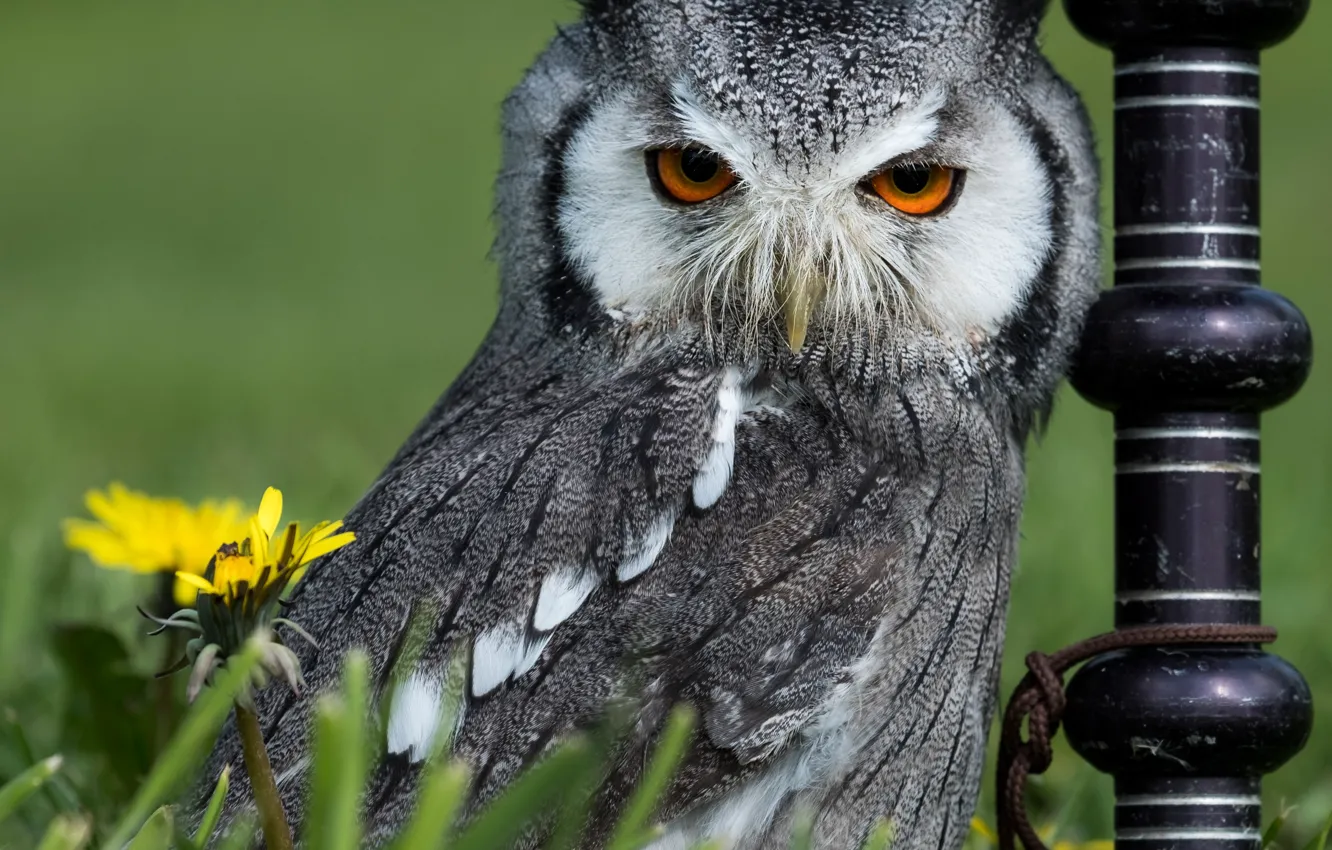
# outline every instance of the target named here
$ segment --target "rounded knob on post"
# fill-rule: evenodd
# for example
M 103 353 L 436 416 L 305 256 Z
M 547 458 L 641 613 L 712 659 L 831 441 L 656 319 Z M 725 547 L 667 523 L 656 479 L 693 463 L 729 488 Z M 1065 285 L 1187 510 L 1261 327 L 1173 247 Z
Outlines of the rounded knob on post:
M 1292 398 L 1307 378 L 1312 362 L 1312 336 L 1305 317 L 1289 300 L 1271 291 L 1245 286 L 1121 286 L 1104 292 L 1089 314 L 1072 374 L 1073 385 L 1086 399 L 1107 410 L 1207 410 L 1261 412 Z
M 1075 750 L 1098 769 L 1122 777 L 1257 775 L 1272 772 L 1300 751 L 1312 730 L 1312 696 L 1305 680 L 1289 663 L 1276 656 L 1249 649 L 1210 648 L 1204 653 L 1157 649 L 1124 650 L 1100 656 L 1081 668 L 1069 684 L 1065 732 Z
M 1177 0 L 1066 0 L 1065 5 L 1069 18 L 1081 33 L 1094 42 L 1113 49 L 1127 45 L 1137 48 L 1153 45 L 1190 46 L 1222 45 L 1261 48 L 1273 45 L 1285 39 L 1297 29 L 1307 15 L 1312 0 L 1209 0 L 1205 2 L 1181 2 Z

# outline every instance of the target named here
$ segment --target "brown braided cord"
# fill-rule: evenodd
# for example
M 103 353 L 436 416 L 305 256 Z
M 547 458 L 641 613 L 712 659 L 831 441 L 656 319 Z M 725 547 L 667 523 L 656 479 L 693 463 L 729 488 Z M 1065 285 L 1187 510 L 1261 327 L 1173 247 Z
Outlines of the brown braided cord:
M 1029 775 L 1043 773 L 1052 761 L 1052 742 L 1061 722 L 1066 703 L 1062 677 L 1072 667 L 1097 655 L 1114 650 L 1138 647 L 1190 644 L 1264 644 L 1276 640 L 1276 629 L 1263 626 L 1216 624 L 1132 627 L 1089 638 L 1050 655 L 1032 651 L 1026 658 L 1028 672 L 1015 689 L 1004 714 L 997 772 L 997 829 L 999 850 L 1015 850 L 1015 838 L 1028 850 L 1047 850 L 1027 816 L 1025 805 L 1025 790 Z M 1028 727 L 1028 738 L 1023 740 L 1021 727 L 1025 717 Z

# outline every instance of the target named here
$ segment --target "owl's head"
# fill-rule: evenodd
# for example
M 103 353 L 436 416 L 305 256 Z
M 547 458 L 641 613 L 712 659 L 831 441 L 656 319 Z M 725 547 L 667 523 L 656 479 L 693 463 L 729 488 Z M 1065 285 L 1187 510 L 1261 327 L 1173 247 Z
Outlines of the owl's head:
M 506 299 L 539 300 L 551 327 L 576 331 L 605 322 L 691 323 L 720 338 L 763 346 L 778 338 L 792 350 L 845 338 L 912 339 L 1015 357 L 1041 357 L 1052 344 L 1067 348 L 1096 280 L 1096 169 L 1086 122 L 1076 97 L 1036 51 L 1035 35 L 1044 3 L 1036 0 L 590 0 L 582 21 L 556 39 L 507 103 L 505 164 L 499 187 L 500 251 Z

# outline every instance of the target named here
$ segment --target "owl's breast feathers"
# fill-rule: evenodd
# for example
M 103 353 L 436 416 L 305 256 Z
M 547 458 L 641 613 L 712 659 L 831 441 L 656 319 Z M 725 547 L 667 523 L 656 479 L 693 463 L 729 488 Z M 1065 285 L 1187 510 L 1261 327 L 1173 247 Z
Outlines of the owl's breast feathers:
M 313 631 L 321 646 L 301 658 L 313 693 L 336 685 L 343 652 L 362 646 L 372 658 L 378 689 L 395 691 L 387 727 L 389 751 L 367 800 L 370 834 L 385 836 L 411 813 L 416 767 L 441 734 L 456 734 L 453 751 L 474 763 L 479 804 L 574 728 L 596 723 L 608 698 L 639 689 L 635 735 L 651 737 L 672 704 L 687 700 L 700 712 L 700 731 L 662 814 L 676 820 L 679 837 L 780 828 L 796 795 L 825 811 L 825 830 L 859 831 L 870 813 L 939 837 L 964 827 L 970 788 L 980 763 L 992 697 L 1021 492 L 1020 451 L 1001 415 L 949 386 L 946 376 L 887 379 L 871 390 L 847 386 L 824 366 L 776 371 L 711 363 L 692 346 L 650 349 L 620 360 L 573 348 L 500 357 L 491 345 L 419 429 L 347 520 L 359 539 L 313 572 L 298 591 L 291 617 Z M 259 699 L 275 768 L 290 806 L 301 804 L 312 699 L 270 688 Z M 650 746 L 626 744 L 602 792 L 598 822 L 604 825 L 637 777 Z M 463 694 L 457 729 L 439 730 L 440 703 L 448 693 Z M 445 681 L 457 652 L 466 657 L 465 681 Z M 425 640 L 404 653 L 412 623 Z M 393 669 L 410 654 L 411 669 Z

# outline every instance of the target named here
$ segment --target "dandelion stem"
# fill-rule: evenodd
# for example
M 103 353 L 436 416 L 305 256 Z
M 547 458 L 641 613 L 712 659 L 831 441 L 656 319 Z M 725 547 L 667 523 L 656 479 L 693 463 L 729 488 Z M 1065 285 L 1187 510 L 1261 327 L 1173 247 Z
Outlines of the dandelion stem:
M 257 717 L 253 711 L 237 703 L 235 707 L 238 728 L 243 748 L 244 760 L 259 814 L 266 845 L 270 850 L 292 850 L 293 845 L 290 830 L 277 788 Z

